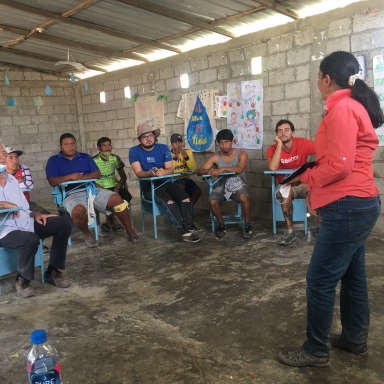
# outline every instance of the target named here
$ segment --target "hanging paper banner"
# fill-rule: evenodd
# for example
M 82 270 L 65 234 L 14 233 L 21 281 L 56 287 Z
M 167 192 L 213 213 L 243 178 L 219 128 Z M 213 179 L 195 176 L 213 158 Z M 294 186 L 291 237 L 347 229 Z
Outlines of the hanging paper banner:
M 197 152 L 201 152 L 209 149 L 212 143 L 213 134 L 212 129 L 208 115 L 206 109 L 202 103 L 198 95 L 195 106 L 187 128 L 186 135 L 187 141 L 191 149 Z
M 160 98 L 157 102 L 157 96 L 147 96 L 138 98 L 134 104 L 135 116 L 135 125 L 136 127 L 141 123 L 147 122 L 154 130 L 159 128 L 161 134 L 165 134 L 165 129 L 164 106 L 164 99 Z
M 263 135 L 263 87 L 261 79 L 253 81 L 246 81 L 239 83 L 231 83 L 227 84 L 227 100 L 228 106 L 226 111 L 227 123 L 228 128 L 234 133 L 234 143 L 233 147 L 247 149 L 262 149 Z
M 52 93 L 52 92 L 51 88 L 47 85 L 45 89 L 46 96 L 47 95 L 51 95 Z
M 378 96 L 380 103 L 380 107 L 384 112 L 384 55 L 383 55 L 373 57 L 373 66 L 374 86 L 374 90 Z M 375 130 L 379 140 L 379 146 L 384 146 L 384 125 L 383 125 Z
M 85 91 L 88 91 L 88 86 L 86 80 L 85 83 Z
M 9 84 L 9 80 L 7 75 L 5 75 L 5 82 L 8 86 Z
M 184 133 L 187 140 L 185 144 L 186 148 L 196 152 L 207 151 L 214 152 L 213 129 L 215 127 L 214 110 L 214 89 L 208 90 L 207 89 L 200 92 L 196 92 L 185 94 L 183 96 Z
M 71 82 L 74 83 L 75 83 L 75 77 L 73 73 L 72 72 L 70 79 Z

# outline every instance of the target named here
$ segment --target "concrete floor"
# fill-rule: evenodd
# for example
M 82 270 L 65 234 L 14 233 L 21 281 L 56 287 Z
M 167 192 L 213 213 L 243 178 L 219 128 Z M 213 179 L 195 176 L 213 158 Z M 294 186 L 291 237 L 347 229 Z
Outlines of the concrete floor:
M 142 236 L 141 244 L 133 245 L 124 239 L 124 235 L 112 233 L 102 237 L 98 249 L 86 249 L 78 232 L 73 237 L 73 246 L 69 248 L 66 273 L 73 281 L 71 288 L 61 290 L 41 282 L 38 270 L 33 285 L 37 291 L 34 297 L 23 299 L 16 296 L 14 286 L 14 274 L 2 279 L 2 295 L 0 301 L 0 384 L 27 383 L 25 360 L 30 346 L 30 333 L 39 327 L 47 330 L 49 340 L 59 352 L 64 383 L 130 384 L 245 383 L 384 383 L 384 299 L 382 293 L 384 278 L 384 237 L 372 234 L 368 240 L 366 256 L 371 308 L 371 325 L 368 357 L 358 357 L 339 350 L 332 351 L 330 368 L 288 368 L 277 361 L 278 352 L 287 347 L 299 347 L 305 338 L 306 315 L 305 276 L 315 239 L 311 230 L 307 237 L 302 230 L 297 232 L 298 241 L 289 247 L 281 247 L 275 243 L 279 237 L 273 235 L 271 219 L 255 222 L 255 237 L 247 242 L 241 238 L 241 229 L 238 225 L 228 226 L 226 241 L 218 242 L 211 233 L 206 211 L 196 211 L 197 224 L 207 231 L 202 241 L 196 245 L 182 242 L 175 229 L 168 230 L 162 217 L 158 219 L 161 227 L 158 240 L 154 240 L 150 218 L 146 219 L 148 233 Z M 332 332 L 341 331 L 337 307 Z M 134 217 L 137 230 L 141 223 L 137 207 Z

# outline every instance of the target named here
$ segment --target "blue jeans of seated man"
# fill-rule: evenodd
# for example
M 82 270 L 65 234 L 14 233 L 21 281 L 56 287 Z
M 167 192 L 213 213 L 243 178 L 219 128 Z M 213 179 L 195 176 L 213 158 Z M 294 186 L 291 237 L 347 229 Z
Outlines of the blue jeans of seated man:
M 321 220 L 316 242 L 306 277 L 307 283 L 307 339 L 303 345 L 305 350 L 312 355 L 320 357 L 328 356 L 330 351 L 329 335 L 332 322 L 337 284 L 341 279 L 340 298 L 340 309 L 343 339 L 355 344 L 366 344 L 368 335 L 370 314 L 369 308 L 365 266 L 365 241 L 375 225 L 381 209 L 381 202 L 379 196 L 372 198 L 362 198 L 351 196 L 347 196 L 318 209 Z
M 159 205 L 163 207 L 172 223 L 181 234 L 193 228 L 194 225 L 192 215 L 192 208 L 189 196 L 179 185 L 169 182 L 159 187 L 155 190 L 155 200 Z M 142 190 L 143 196 L 150 201 L 152 199 L 151 192 L 151 186 L 147 185 Z M 180 211 L 180 213 L 175 205 L 178 204 Z M 173 201 L 169 205 L 168 201 Z

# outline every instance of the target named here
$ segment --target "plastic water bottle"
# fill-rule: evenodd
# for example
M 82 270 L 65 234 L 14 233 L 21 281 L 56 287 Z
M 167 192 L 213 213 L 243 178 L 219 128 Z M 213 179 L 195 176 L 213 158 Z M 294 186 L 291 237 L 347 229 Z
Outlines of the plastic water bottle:
M 29 384 L 62 384 L 59 357 L 56 349 L 46 342 L 47 338 L 45 330 L 37 330 L 31 333 L 31 341 L 33 345 L 27 357 L 27 371 L 29 380 Z

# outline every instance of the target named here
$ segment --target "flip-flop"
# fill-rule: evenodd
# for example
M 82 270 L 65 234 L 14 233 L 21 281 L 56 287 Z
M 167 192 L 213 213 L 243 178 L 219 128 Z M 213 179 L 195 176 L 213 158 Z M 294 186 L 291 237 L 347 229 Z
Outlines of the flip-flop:
M 108 226 L 106 223 L 103 223 L 101 226 L 101 228 L 103 231 L 110 232 L 111 228 L 109 227 Z
M 128 235 L 127 238 L 130 242 L 135 243 L 133 244 L 141 242 L 141 240 L 137 234 L 131 234 L 133 235 Z M 135 241 L 132 239 L 134 238 L 138 239 Z
M 85 240 L 85 243 L 88 248 L 92 248 L 99 247 L 99 246 L 96 239 L 88 239 L 90 240 Z M 93 243 L 97 243 L 95 244 L 88 244 L 93 242 Z
M 124 231 L 124 227 L 120 224 L 117 224 L 112 226 L 113 231 L 118 232 Z

